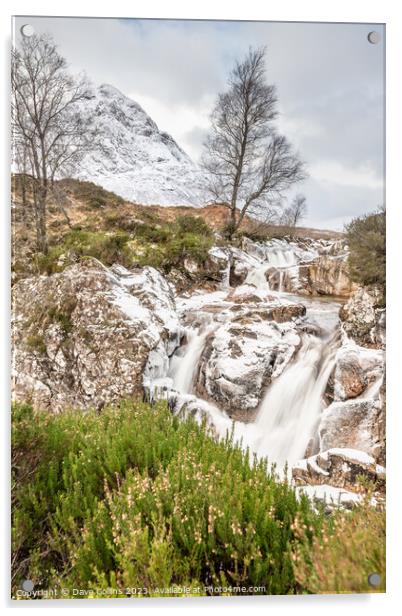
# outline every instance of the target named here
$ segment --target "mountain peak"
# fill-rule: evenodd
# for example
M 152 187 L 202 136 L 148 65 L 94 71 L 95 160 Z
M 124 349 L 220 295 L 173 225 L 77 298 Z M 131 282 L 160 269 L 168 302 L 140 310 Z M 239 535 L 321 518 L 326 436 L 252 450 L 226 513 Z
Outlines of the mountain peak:
M 101 84 L 90 97 L 78 103 L 79 112 L 90 118 L 91 122 L 101 136 L 102 150 L 88 153 L 82 163 L 78 178 L 92 181 L 128 200 L 147 205 L 187 205 L 200 206 L 204 204 L 206 199 L 203 183 L 205 179 L 201 170 L 178 144 L 170 134 L 160 131 L 157 125 L 141 106 L 135 101 L 110 84 Z
M 124 98 L 127 98 L 119 89 L 112 85 L 107 83 L 102 83 L 98 88 L 99 92 L 106 96 L 116 96 Z

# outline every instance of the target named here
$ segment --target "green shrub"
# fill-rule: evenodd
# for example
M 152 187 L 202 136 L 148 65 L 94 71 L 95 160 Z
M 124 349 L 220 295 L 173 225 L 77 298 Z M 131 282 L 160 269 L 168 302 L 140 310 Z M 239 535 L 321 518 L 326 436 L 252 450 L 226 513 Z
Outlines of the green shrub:
M 211 237 L 207 237 L 203 235 L 198 235 L 194 233 L 186 232 L 181 235 L 177 235 L 169 241 L 166 247 L 166 253 L 169 263 L 178 266 L 186 259 L 191 259 L 202 265 L 207 258 L 209 249 L 212 247 L 213 242 Z
M 347 241 L 350 249 L 349 264 L 350 273 L 353 280 L 364 286 L 375 286 L 381 289 L 385 297 L 386 255 L 386 215 L 385 208 L 375 213 L 366 215 L 353 219 L 346 227 Z
M 107 266 L 117 263 L 129 267 L 133 264 L 133 256 L 129 247 L 130 234 L 120 231 L 113 233 L 107 233 L 90 231 L 79 229 L 74 229 L 65 235 L 62 241 L 56 246 L 51 247 L 47 255 L 40 254 L 36 255 L 35 259 L 36 267 L 40 273 L 46 273 L 49 275 L 63 270 L 66 266 L 70 265 L 80 257 L 89 256 L 95 257 Z M 63 257 L 62 262 L 59 260 Z
M 189 233 L 209 237 L 213 235 L 212 229 L 210 228 L 202 217 L 189 214 L 178 216 L 176 220 L 176 225 L 179 233 Z
M 140 238 L 147 242 L 158 243 L 163 243 L 168 241 L 172 236 L 172 232 L 168 225 L 163 226 L 159 224 L 149 224 L 145 223 L 143 224 L 137 225 L 134 236 Z
M 163 403 L 151 408 L 139 403 L 126 403 L 115 409 L 105 409 L 100 415 L 94 412 L 68 412 L 58 415 L 35 412 L 27 405 L 16 405 L 13 410 L 12 448 L 13 456 L 13 584 L 14 594 L 23 579 L 32 579 L 36 589 L 109 587 L 123 589 L 128 586 L 147 587 L 150 595 L 160 594 L 157 588 L 174 584 L 200 586 L 202 590 L 209 585 L 263 586 L 266 593 L 294 593 L 301 590 L 294 574 L 291 554 L 298 539 L 293 529 L 296 516 L 308 529 L 311 536 L 319 534 L 324 514 L 314 511 L 305 496 L 298 500 L 291 486 L 268 474 L 267 461 L 250 463 L 249 455 L 228 439 L 218 442 L 191 419 L 184 421 L 172 416 Z
M 310 593 L 385 592 L 386 571 L 385 566 L 386 523 L 385 510 L 381 507 L 374 509 L 370 503 L 370 493 L 368 493 L 363 503 L 352 512 L 337 511 L 325 522 L 322 535 L 315 537 L 312 542 L 306 535 L 303 526 L 299 523 L 297 530 L 301 540 L 294 553 L 295 577 L 302 587 Z M 379 586 L 374 588 L 369 585 L 369 575 L 377 572 L 381 579 Z

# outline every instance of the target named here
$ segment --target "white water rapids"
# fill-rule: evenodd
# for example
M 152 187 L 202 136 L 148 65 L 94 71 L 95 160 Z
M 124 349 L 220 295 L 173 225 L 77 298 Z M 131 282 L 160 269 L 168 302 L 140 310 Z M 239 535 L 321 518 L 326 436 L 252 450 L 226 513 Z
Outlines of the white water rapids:
M 208 334 L 212 332 L 216 327 L 211 321 L 207 326 L 200 327 L 199 329 L 191 328 L 186 328 L 187 342 L 182 355 L 177 353 L 172 357 L 169 370 L 169 375 L 173 380 L 173 385 L 175 390 L 183 394 L 192 394 L 193 384 L 198 365 Z
M 276 254 L 249 271 L 245 284 L 273 294 L 278 298 L 305 303 L 307 310 L 306 322 L 317 329 L 318 334 L 302 333 L 302 344 L 295 357 L 285 369 L 268 387 L 260 403 L 255 421 L 251 423 L 233 421 L 215 405 L 196 396 L 194 387 L 198 374 L 200 361 L 207 339 L 222 322 L 220 315 L 197 313 L 197 327 L 185 327 L 186 341 L 171 358 L 167 376 L 171 383 L 171 394 L 179 403 L 179 407 L 192 404 L 210 417 L 220 437 L 233 430 L 234 438 L 259 457 L 268 457 L 269 463 L 276 463 L 280 473 L 287 461 L 289 467 L 304 456 L 310 441 L 315 433 L 323 406 L 323 395 L 334 364 L 338 338 L 337 333 L 339 304 L 278 292 L 271 292 L 265 276 L 267 268 L 275 266 L 279 268 L 296 267 L 293 256 Z
M 260 457 L 267 456 L 270 462 L 278 464 L 278 469 L 282 469 L 287 462 L 290 466 L 295 462 L 304 457 L 308 445 L 314 434 L 322 409 L 322 397 L 334 364 L 336 348 L 336 338 L 318 338 L 310 334 L 305 334 L 302 346 L 293 362 L 273 383 L 268 389 L 263 399 L 255 422 L 251 424 L 239 425 L 235 427 L 235 435 L 243 440 L 244 444 Z

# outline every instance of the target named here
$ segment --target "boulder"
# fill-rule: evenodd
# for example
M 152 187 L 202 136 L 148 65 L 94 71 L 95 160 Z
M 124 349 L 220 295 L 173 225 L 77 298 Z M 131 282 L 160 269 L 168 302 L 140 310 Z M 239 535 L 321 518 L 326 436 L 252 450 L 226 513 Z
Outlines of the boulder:
M 196 384 L 196 393 L 200 396 L 213 401 L 233 419 L 244 421 L 252 421 L 255 417 L 258 405 L 269 382 L 282 372 L 294 355 L 300 344 L 300 338 L 293 323 L 279 323 L 266 321 L 258 315 L 249 312 L 238 316 L 224 323 L 209 336 L 200 360 Z
M 248 272 L 248 266 L 243 262 L 233 261 L 230 266 L 229 281 L 230 287 L 235 287 L 243 284 L 247 278 Z
M 223 284 L 224 286 L 228 286 L 229 282 L 229 269 L 231 256 L 228 250 L 217 247 L 214 247 L 209 250 L 207 258 L 203 265 L 203 270 L 208 277 L 209 278 Z
M 374 348 L 384 348 L 385 342 L 385 312 L 382 306 L 382 293 L 376 288 L 371 289 L 366 287 L 357 289 L 348 302 L 343 305 L 339 314 L 345 333 L 359 345 Z
M 352 492 L 360 492 L 362 488 L 360 478 L 364 478 L 374 484 L 374 490 L 381 493 L 385 492 L 385 468 L 377 464 L 374 458 L 361 450 L 337 447 L 330 449 L 300 461 L 292 467 L 292 477 L 295 484 L 299 486 L 304 485 L 327 485 L 348 490 Z
M 300 279 L 301 283 L 300 292 L 312 295 L 332 295 L 342 297 L 350 297 L 357 287 L 351 280 L 349 276 L 347 262 L 345 257 L 337 257 L 326 255 L 322 255 L 310 263 L 300 267 Z
M 92 406 L 100 409 L 106 404 L 141 394 L 143 385 L 143 373 L 150 375 L 163 372 L 168 362 L 168 358 L 179 344 L 181 330 L 175 311 L 175 302 L 169 285 L 155 269 L 148 267 L 134 273 L 118 266 L 108 269 L 95 259 L 87 259 L 51 276 L 43 276 L 22 280 L 15 285 L 13 292 L 13 395 L 16 401 L 31 401 L 34 406 L 55 411 L 71 408 L 85 409 Z
M 383 425 L 385 420 L 384 406 L 379 396 L 373 399 L 359 399 L 334 402 L 323 411 L 318 429 L 320 452 L 336 447 L 358 449 L 374 457 L 378 461 L 385 460 L 385 442 Z
M 378 390 L 385 371 L 384 360 L 384 354 L 382 350 L 370 349 L 358 345 L 344 334 L 342 336 L 342 343 L 337 352 L 335 358 L 335 364 L 332 372 L 329 378 L 324 396 L 327 404 L 337 401 L 342 401 L 358 397 L 363 394 L 368 395 L 372 389 Z

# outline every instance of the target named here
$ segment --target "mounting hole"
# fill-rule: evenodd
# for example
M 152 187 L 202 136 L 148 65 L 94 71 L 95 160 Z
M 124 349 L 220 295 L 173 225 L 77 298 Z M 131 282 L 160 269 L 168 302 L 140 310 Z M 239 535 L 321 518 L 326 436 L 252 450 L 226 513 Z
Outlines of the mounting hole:
M 22 587 L 24 591 L 28 592 L 32 592 L 34 585 L 32 581 L 30 580 L 24 580 L 22 584 Z
M 380 36 L 379 32 L 375 31 L 371 31 L 367 36 L 368 41 L 372 44 L 378 44 L 380 41 Z
M 30 24 L 26 24 L 21 27 L 21 32 L 23 36 L 27 37 L 31 37 L 34 33 L 34 27 Z
M 381 578 L 380 574 L 376 573 L 373 573 L 368 576 L 368 581 L 369 585 L 373 587 L 377 587 L 379 586 L 381 582 Z

